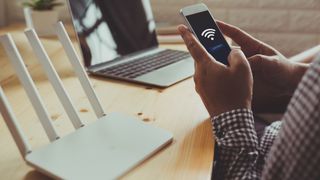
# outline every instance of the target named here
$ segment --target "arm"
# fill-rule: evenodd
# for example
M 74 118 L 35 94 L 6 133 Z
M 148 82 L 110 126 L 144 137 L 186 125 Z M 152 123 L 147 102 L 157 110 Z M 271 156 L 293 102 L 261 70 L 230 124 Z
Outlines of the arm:
M 267 180 L 275 179 L 290 180 L 297 180 L 304 179 L 315 180 L 319 179 L 320 175 L 319 166 L 320 168 L 320 155 L 319 151 L 320 147 L 320 101 L 320 55 L 318 58 L 311 66 L 304 76 L 293 97 L 283 118 L 283 126 L 268 155 L 262 176 L 262 179 Z
M 299 128 L 306 125 L 298 121 L 294 128 L 290 124 L 287 126 L 296 129 L 288 134 L 279 144 L 282 149 L 274 148 L 273 143 L 276 138 L 282 122 L 275 122 L 267 127 L 264 134 L 259 141 L 253 125 L 253 119 L 251 109 L 252 94 L 254 96 L 252 88 L 253 86 L 252 69 L 254 76 L 259 77 L 259 68 L 263 62 L 271 62 L 269 68 L 271 73 L 282 71 L 277 74 L 280 79 L 283 75 L 287 76 L 289 81 L 295 73 L 293 64 L 287 62 L 283 65 L 283 57 L 271 47 L 250 36 L 237 28 L 231 26 L 220 22 L 221 28 L 226 34 L 234 39 L 242 47 L 244 53 L 240 50 L 232 50 L 228 59 L 230 66 L 225 66 L 218 62 L 206 52 L 193 35 L 189 32 L 185 26 L 180 26 L 179 30 L 185 42 L 190 53 L 193 57 L 195 61 L 195 71 L 194 78 L 196 89 L 208 111 L 213 119 L 213 124 L 216 138 L 219 161 L 215 166 L 215 178 L 220 179 L 261 179 L 262 168 L 266 169 L 262 177 L 266 179 L 274 179 L 278 177 L 290 177 L 286 171 L 291 168 L 289 163 L 282 163 L 288 166 L 282 167 L 278 160 L 281 160 L 283 154 L 287 157 L 283 161 L 294 158 L 296 152 L 291 150 L 291 145 L 295 145 L 298 150 L 301 146 L 305 139 L 300 138 L 299 144 L 295 143 Z M 301 87 L 302 91 L 315 87 L 314 91 L 319 92 L 316 94 L 298 94 L 291 102 L 287 112 L 294 118 L 298 119 L 302 117 L 304 113 L 309 112 L 303 110 L 312 107 L 310 102 L 320 102 L 320 81 L 319 79 L 320 69 L 318 64 L 318 68 L 313 71 L 317 73 L 309 74 L 309 79 L 301 81 L 308 81 Z M 308 129 L 316 128 L 320 132 L 319 123 L 315 122 L 319 117 L 319 103 L 311 113 L 315 123 L 304 128 L 304 133 L 308 135 Z M 313 138 L 311 142 L 304 143 L 310 145 L 315 142 L 319 144 L 312 150 L 314 156 L 320 147 L 319 138 Z M 288 89 L 278 92 L 278 96 L 284 94 L 295 88 L 292 82 L 293 86 Z M 303 159 L 307 148 L 304 149 L 297 159 Z M 313 169 L 308 169 L 308 173 L 319 175 L 313 172 L 320 172 Z M 263 93 L 256 89 L 255 94 L 259 96 L 263 97 Z M 307 161 L 313 161 L 312 157 L 303 161 L 306 168 Z M 289 82 L 283 79 L 276 83 L 283 84 Z M 302 102 L 296 104 L 294 99 L 301 99 Z M 277 89 L 277 86 L 271 84 L 270 89 Z M 264 166 L 265 162 L 268 154 L 267 166 Z M 319 137 L 319 134 L 310 134 L 315 137 Z M 292 173 L 301 173 L 301 171 L 292 171 Z M 293 141 L 289 146 L 287 140 Z M 298 114 L 289 110 L 297 110 Z M 302 95 L 308 96 L 302 100 Z M 299 164 L 294 164 L 298 169 L 299 168 Z M 255 82 L 262 82 L 259 78 Z M 268 93 L 273 94 L 274 92 L 269 90 Z M 315 158 L 317 163 L 320 158 Z M 273 149 L 269 152 L 271 145 Z M 312 116 L 307 116 L 306 120 Z M 249 67 L 247 59 L 250 63 Z M 316 87 L 313 83 L 317 83 Z M 285 154 L 289 149 L 289 153 Z
M 247 109 L 238 109 L 227 112 L 213 118 L 212 120 L 216 143 L 216 152 L 215 156 L 219 156 L 215 165 L 212 179 L 216 180 L 223 179 L 260 179 L 261 174 L 267 154 L 275 139 L 281 126 L 281 122 L 276 122 L 267 127 L 266 128 L 264 134 L 259 141 L 255 132 L 253 115 L 251 110 Z
M 195 71 L 194 78 L 196 89 L 208 111 L 213 119 L 214 128 L 217 139 L 217 145 L 220 156 L 219 164 L 214 168 L 222 173 L 218 173 L 221 179 L 236 179 L 257 178 L 260 171 L 257 171 L 258 166 L 259 154 L 260 149 L 258 139 L 254 127 L 253 118 L 251 110 L 253 79 L 250 66 L 243 52 L 239 49 L 233 49 L 228 58 L 229 66 L 225 66 L 217 61 L 210 55 L 207 52 L 191 33 L 187 30 L 185 26 L 180 26 L 179 30 L 186 44 L 188 49 L 195 61 Z
M 318 169 L 320 165 L 320 154 L 318 151 L 320 147 L 320 126 L 319 122 L 320 116 L 320 58 L 315 62 L 307 72 L 294 95 L 286 113 L 282 121 L 275 122 L 266 128 L 264 134 L 258 142 L 253 125 L 253 119 L 252 112 L 247 109 L 242 109 L 231 111 L 215 117 L 212 119 L 216 140 L 219 159 L 214 168 L 213 179 L 263 179 L 267 180 L 278 179 L 289 180 L 312 179 L 316 180 L 320 177 L 320 173 Z M 280 128 L 283 121 L 283 126 L 281 132 Z
M 252 111 L 248 109 L 237 109 L 222 114 L 213 118 L 212 120 L 214 133 L 216 144 L 215 158 L 219 156 L 214 167 L 213 177 L 212 178 L 216 180 L 219 179 L 237 179 L 235 178 L 244 179 L 257 179 L 257 172 L 255 168 L 259 153 L 258 142 L 257 134 L 254 129 L 254 123 Z

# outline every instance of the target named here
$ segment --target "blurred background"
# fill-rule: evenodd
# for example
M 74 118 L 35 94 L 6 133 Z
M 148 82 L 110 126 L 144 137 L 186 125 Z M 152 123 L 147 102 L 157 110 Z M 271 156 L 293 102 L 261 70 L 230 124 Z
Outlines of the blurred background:
M 216 19 L 219 19 L 242 28 L 257 38 L 272 45 L 287 56 L 291 56 L 316 45 L 320 44 L 320 0 L 202 0 L 151 0 L 154 14 L 156 21 L 159 26 L 172 26 L 183 22 L 183 20 L 179 15 L 179 9 L 184 6 L 200 2 L 207 4 Z M 14 23 L 24 23 L 23 7 L 21 5 L 22 0 L 0 0 L 0 26 L 5 26 Z M 70 21 L 70 17 L 67 9 L 66 2 L 64 5 L 56 8 L 59 13 L 59 19 L 66 21 Z M 65 2 L 65 0 L 58 0 L 61 2 Z

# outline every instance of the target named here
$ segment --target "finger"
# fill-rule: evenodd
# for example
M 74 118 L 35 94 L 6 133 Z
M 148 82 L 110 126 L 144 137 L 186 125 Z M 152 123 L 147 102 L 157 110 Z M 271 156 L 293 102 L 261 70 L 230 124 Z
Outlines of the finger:
M 241 49 L 241 47 L 239 46 L 231 46 L 231 49 Z
M 278 60 L 279 57 L 275 56 L 268 56 L 264 55 L 258 54 L 253 56 L 249 58 L 248 57 L 248 61 L 250 65 L 253 72 L 262 71 L 265 69 L 263 68 L 267 68 L 267 67 L 269 63 L 267 63 L 274 60 Z
M 194 35 L 190 32 L 186 26 L 182 25 L 181 24 L 178 28 L 178 30 L 184 41 L 190 53 L 194 59 L 197 63 L 202 63 L 212 58 L 207 52 L 204 48 L 199 42 Z
M 246 68 L 250 68 L 250 66 L 247 60 L 247 59 L 244 54 L 241 50 L 242 49 L 237 48 L 236 49 L 232 49 L 232 50 L 229 55 L 228 59 L 230 66 L 231 69 Z
M 250 65 L 253 72 L 258 71 L 260 71 L 262 66 L 262 62 L 261 62 L 263 58 L 264 55 L 258 54 L 256 55 L 255 55 L 251 57 L 248 58 L 248 61 Z
M 226 23 L 221 21 L 217 21 L 217 23 L 222 32 L 226 35 L 234 40 L 238 45 L 242 46 L 249 43 L 253 43 L 257 45 L 261 44 L 260 43 L 260 41 L 256 39 L 244 31 L 237 27 Z
M 219 27 L 224 34 L 229 37 L 239 45 L 244 51 L 246 55 L 247 56 L 251 56 L 255 54 L 255 52 L 259 52 L 262 45 L 262 42 L 256 39 L 244 31 L 236 27 L 229 24 L 225 23 L 221 21 L 217 21 L 217 23 Z

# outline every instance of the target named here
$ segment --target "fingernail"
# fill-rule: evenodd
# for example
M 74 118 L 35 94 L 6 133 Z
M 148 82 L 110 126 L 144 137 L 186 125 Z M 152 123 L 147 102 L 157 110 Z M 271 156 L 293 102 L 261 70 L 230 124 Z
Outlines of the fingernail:
M 178 29 L 180 32 L 180 33 L 184 34 L 185 33 L 187 29 L 183 26 L 179 26 Z
M 241 47 L 239 46 L 232 46 L 232 49 L 241 49 Z
M 241 48 L 232 48 L 230 55 L 231 53 L 233 55 L 241 52 Z

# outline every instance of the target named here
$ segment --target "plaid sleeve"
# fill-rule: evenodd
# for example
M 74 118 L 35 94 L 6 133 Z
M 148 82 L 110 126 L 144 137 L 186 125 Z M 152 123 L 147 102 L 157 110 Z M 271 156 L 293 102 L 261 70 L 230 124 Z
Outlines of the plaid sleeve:
M 225 180 L 234 179 L 258 179 L 269 180 L 273 179 L 292 180 L 309 179 L 314 180 L 318 180 L 320 176 L 320 155 L 319 151 L 320 147 L 320 68 L 320 54 L 318 60 L 314 62 L 306 73 L 293 96 L 282 121 L 273 123 L 265 129 L 264 133 L 259 142 L 254 127 L 254 120 L 251 110 L 245 109 L 239 109 L 224 113 L 212 119 L 213 126 L 216 142 L 216 147 L 215 155 L 218 159 L 214 167 L 213 179 L 217 180 L 221 179 Z
M 258 177 L 256 164 L 258 160 L 259 152 L 259 146 L 257 135 L 254 128 L 254 123 L 252 111 L 248 109 L 237 109 L 232 111 L 224 113 L 212 119 L 214 131 L 216 142 L 216 148 L 219 158 L 216 163 L 214 168 L 213 179 L 257 179 Z
M 270 125 L 265 128 L 264 133 L 259 142 L 259 150 L 260 156 L 264 157 L 265 158 L 274 142 L 277 136 L 282 124 L 282 121 L 278 121 L 274 122 Z
M 220 179 L 226 180 L 231 179 L 260 179 L 262 170 L 268 153 L 276 137 L 281 126 L 281 122 L 277 121 L 266 127 L 262 136 L 259 141 L 254 126 L 254 118 L 251 110 L 247 109 L 235 109 L 237 110 L 230 111 L 213 118 L 212 121 L 216 142 L 216 149 L 215 154 L 216 162 L 214 166 L 213 179 L 217 180 Z
M 313 180 L 320 180 L 320 97 L 320 54 L 318 60 L 313 63 L 302 79 L 289 104 L 286 112 L 283 118 L 283 124 L 276 139 L 268 154 L 262 175 L 262 179 L 267 180 L 279 179 L 284 180 L 300 180 L 304 179 Z

